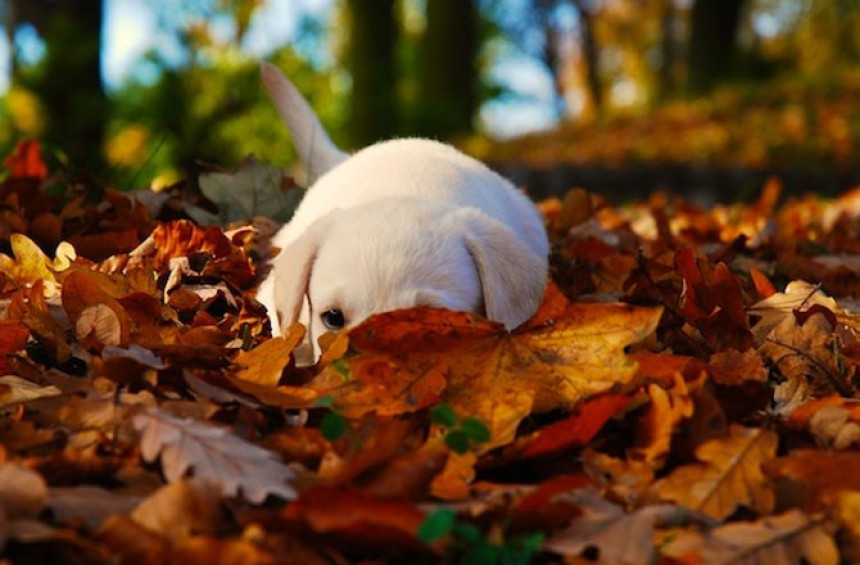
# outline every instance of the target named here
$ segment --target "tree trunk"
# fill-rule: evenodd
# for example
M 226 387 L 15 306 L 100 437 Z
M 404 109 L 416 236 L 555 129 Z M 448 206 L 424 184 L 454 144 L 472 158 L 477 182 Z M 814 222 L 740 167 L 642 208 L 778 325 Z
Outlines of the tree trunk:
M 594 34 L 593 15 L 589 7 L 584 0 L 573 0 L 573 4 L 579 15 L 579 23 L 581 31 L 580 45 L 586 66 L 586 81 L 589 95 L 595 114 L 599 114 L 603 105 L 603 91 L 600 79 L 599 62 L 599 52 Z
M 472 130 L 473 117 L 477 106 L 476 84 L 477 80 L 478 13 L 474 0 L 426 0 L 426 26 L 420 48 L 419 85 L 418 107 L 416 111 L 416 134 L 442 138 Z
M 657 91 L 657 99 L 661 101 L 665 100 L 671 96 L 676 87 L 675 78 L 676 41 L 675 36 L 676 16 L 673 0 L 660 0 L 661 40 L 661 60 L 658 72 Z
M 41 72 L 38 77 L 23 83 L 35 93 L 44 106 L 48 127 L 42 141 L 67 153 L 71 166 L 93 175 L 104 174 L 103 144 L 105 127 L 108 113 L 108 102 L 102 87 L 100 60 L 102 17 L 101 3 L 90 0 L 14 0 L 13 5 L 14 25 L 26 22 L 34 26 L 45 41 L 46 51 Z
M 692 9 L 688 61 L 688 85 L 690 90 L 695 93 L 705 92 L 720 82 L 730 77 L 737 50 L 736 41 L 744 0 L 695 0 Z
M 394 11 L 395 0 L 349 0 L 348 4 L 351 14 L 351 38 L 349 64 L 352 77 L 351 112 L 351 143 L 358 148 L 392 136 L 395 130 L 397 118 L 397 109 L 395 91 L 395 72 L 394 49 L 396 43 L 397 31 Z

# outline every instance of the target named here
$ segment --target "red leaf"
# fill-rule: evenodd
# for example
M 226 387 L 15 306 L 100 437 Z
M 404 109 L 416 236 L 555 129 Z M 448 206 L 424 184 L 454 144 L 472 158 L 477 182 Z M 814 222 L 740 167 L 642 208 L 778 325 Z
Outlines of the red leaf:
M 558 422 L 553 423 L 539 431 L 536 437 L 523 453 L 524 458 L 539 456 L 560 451 L 566 448 L 584 446 L 595 436 L 609 419 L 629 404 L 631 397 L 618 395 L 605 395 L 590 400 L 584 403 L 578 412 Z
M 282 516 L 287 522 L 306 525 L 312 531 L 341 542 L 345 548 L 352 550 L 372 550 L 377 553 L 382 546 L 392 551 L 403 550 L 420 550 L 424 547 L 415 534 L 426 516 L 412 502 L 395 499 L 380 499 L 352 490 L 327 487 L 318 487 L 306 491 L 283 511 Z
M 9 171 L 9 178 L 35 178 L 43 181 L 48 176 L 48 170 L 40 155 L 40 146 L 38 142 L 34 140 L 21 140 L 13 151 L 4 161 L 4 165 Z
M 29 328 L 17 321 L 0 321 L 0 376 L 4 375 L 10 372 L 11 368 L 10 355 L 24 348 L 26 345 L 30 332 Z

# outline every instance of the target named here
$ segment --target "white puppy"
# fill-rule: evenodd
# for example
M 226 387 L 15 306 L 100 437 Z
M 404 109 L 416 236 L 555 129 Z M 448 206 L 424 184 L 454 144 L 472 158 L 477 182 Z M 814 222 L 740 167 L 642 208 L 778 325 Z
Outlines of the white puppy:
M 540 217 L 534 205 L 506 179 L 448 145 L 424 139 L 398 139 L 375 144 L 349 157 L 333 145 L 312 110 L 292 84 L 273 65 L 262 65 L 263 84 L 292 133 L 300 158 L 308 173 L 310 188 L 291 220 L 272 241 L 281 250 L 259 292 L 259 300 L 268 308 L 275 335 L 296 321 L 306 324 L 315 359 L 320 354 L 315 340 L 326 331 L 352 327 L 374 313 L 422 305 L 479 313 L 512 329 L 529 318 L 540 303 L 547 279 L 548 240 Z

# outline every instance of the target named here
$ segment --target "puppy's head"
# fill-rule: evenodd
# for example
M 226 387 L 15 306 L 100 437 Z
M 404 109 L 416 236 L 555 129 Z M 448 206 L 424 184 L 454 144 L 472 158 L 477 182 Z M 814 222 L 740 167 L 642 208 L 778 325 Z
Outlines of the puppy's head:
M 283 329 L 296 321 L 306 300 L 309 307 L 309 334 L 317 355 L 316 340 L 322 333 L 352 327 L 372 314 L 420 305 L 479 313 L 502 323 L 510 329 L 525 321 L 536 310 L 544 290 L 547 273 L 546 258 L 537 256 L 506 227 L 476 209 L 466 208 L 458 209 L 413 199 L 391 199 L 344 210 L 335 210 L 314 223 L 282 252 L 276 261 L 274 295 L 278 318 Z

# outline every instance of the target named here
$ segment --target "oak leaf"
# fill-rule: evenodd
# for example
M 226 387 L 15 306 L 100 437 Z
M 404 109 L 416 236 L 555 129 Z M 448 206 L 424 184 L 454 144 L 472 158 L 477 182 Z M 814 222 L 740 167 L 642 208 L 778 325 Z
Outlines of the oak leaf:
M 808 517 L 798 510 L 792 510 L 781 515 L 764 517 L 755 522 L 732 523 L 718 527 L 704 533 L 688 532 L 679 534 L 661 549 L 665 555 L 686 562 L 717 564 L 753 565 L 763 563 L 808 563 L 812 565 L 835 565 L 840 563 L 839 552 L 823 520 Z
M 141 454 L 146 461 L 153 462 L 160 454 L 162 470 L 169 482 L 177 482 L 191 469 L 196 477 L 211 479 L 220 483 L 223 496 L 236 496 L 240 490 L 246 499 L 254 503 L 261 503 L 271 494 L 289 500 L 296 496 L 296 491 L 289 483 L 294 477 L 294 472 L 280 462 L 275 454 L 248 442 L 224 429 L 187 418 L 181 419 L 165 413 L 156 408 L 140 410 L 133 418 L 133 425 L 140 435 Z
M 661 523 L 682 514 L 682 510 L 674 506 L 666 505 L 648 506 L 629 514 L 622 508 L 606 500 L 592 487 L 572 491 L 566 498 L 580 507 L 582 515 L 574 519 L 567 528 L 552 535 L 545 544 L 546 549 L 567 556 L 578 556 L 591 547 L 599 551 L 600 562 L 630 565 L 645 565 L 652 562 L 655 556 L 654 547 L 654 529 Z
M 850 385 L 846 381 L 845 368 L 840 364 L 834 342 L 834 320 L 827 310 L 810 309 L 806 312 L 786 316 L 769 332 L 759 350 L 765 359 L 769 360 L 789 383 L 793 381 L 808 384 L 807 396 L 819 396 L 827 393 L 836 392 L 844 396 L 852 396 Z M 794 396 L 792 404 L 797 402 L 798 397 Z
M 712 439 L 705 442 L 696 449 L 696 457 L 701 462 L 676 468 L 669 476 L 655 483 L 654 487 L 661 499 L 673 501 L 720 520 L 729 516 L 741 505 L 749 507 L 763 514 L 769 513 L 774 508 L 774 494 L 768 481 L 761 470 L 763 464 L 774 459 L 778 440 L 774 432 L 764 429 L 753 429 L 732 425 L 729 437 Z
M 212 172 L 201 175 L 199 181 L 201 193 L 218 206 L 219 214 L 215 216 L 199 208 L 189 208 L 189 215 L 203 225 L 218 224 L 225 226 L 233 222 L 248 220 L 255 216 L 264 216 L 283 223 L 288 221 L 305 193 L 293 185 L 280 169 L 270 164 L 260 162 L 251 156 L 241 162 L 235 173 Z

